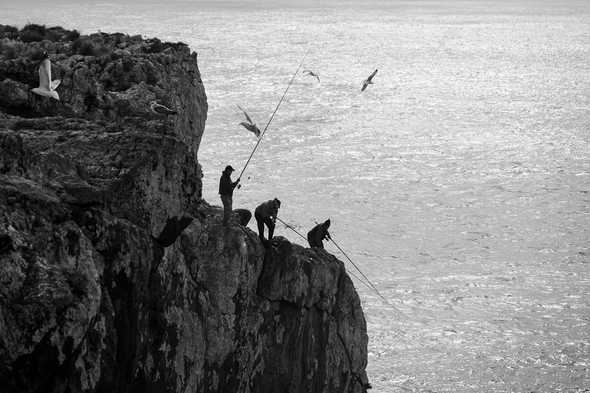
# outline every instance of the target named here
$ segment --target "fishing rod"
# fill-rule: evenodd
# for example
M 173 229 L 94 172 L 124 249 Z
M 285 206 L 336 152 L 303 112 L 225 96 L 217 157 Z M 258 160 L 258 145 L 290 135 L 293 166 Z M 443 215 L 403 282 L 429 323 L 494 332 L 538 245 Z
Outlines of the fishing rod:
M 377 289 L 372 283 L 369 279 L 361 270 L 351 259 L 343 249 L 335 242 L 331 236 L 330 235 L 329 239 L 338 249 L 358 271 L 371 286 L 373 290 L 377 293 L 386 304 L 392 307 L 394 307 L 387 300 Z M 398 310 L 400 313 L 402 312 Z
M 373 287 L 368 284 L 363 280 L 361 279 L 350 270 L 346 270 L 348 274 L 349 274 L 364 285 L 370 290 L 374 290 L 384 300 L 387 305 L 391 307 L 400 315 L 407 319 L 407 316 L 403 312 L 392 305 Z M 298 231 L 292 226 L 276 216 L 277 220 L 290 229 L 302 238 L 307 241 L 306 237 L 305 237 Z M 396 338 L 406 334 L 406 330 L 392 328 L 397 334 L 393 337 Z M 360 270 L 341 249 L 337 246 L 340 250 L 359 271 L 362 274 Z M 335 243 L 331 238 L 331 240 Z
M 302 234 L 289 224 L 277 217 L 278 222 L 279 221 L 288 228 L 290 229 L 306 241 L 308 239 L 304 236 Z M 372 289 L 368 284 L 357 276 L 351 271 L 347 271 L 350 275 L 366 286 L 368 289 Z
M 304 236 L 298 231 L 293 227 L 292 226 L 281 219 L 277 217 L 275 218 L 288 228 L 290 229 L 302 238 L 307 241 L 307 238 Z
M 247 161 L 239 175 L 237 180 L 240 180 L 254 154 L 262 140 L 268 128 L 284 99 L 295 78 L 303 64 L 304 61 L 309 51 L 309 48 L 305 53 L 297 69 L 291 78 L 284 92 L 275 109 L 266 125 L 259 138 Z
M 387 300 L 377 289 L 372 283 L 370 279 L 364 274 L 358 266 L 358 265 L 354 263 L 348 255 L 333 239 L 331 235 L 328 235 L 328 238 L 338 249 L 358 271 L 370 285 L 369 289 L 371 289 L 375 291 L 382 299 L 386 304 L 394 308 L 396 308 L 394 306 L 390 304 Z M 314 220 L 315 224 L 318 225 L 317 221 Z M 396 309 L 397 311 L 401 313 L 401 311 Z M 365 285 L 367 285 L 366 282 Z

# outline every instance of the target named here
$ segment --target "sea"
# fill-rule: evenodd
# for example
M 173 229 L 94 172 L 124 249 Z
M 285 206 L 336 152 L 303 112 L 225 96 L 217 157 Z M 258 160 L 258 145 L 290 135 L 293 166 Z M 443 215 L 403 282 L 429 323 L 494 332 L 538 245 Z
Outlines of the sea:
M 325 1 L 178 1 L 0 0 L 0 23 L 22 26 L 30 22 L 78 29 L 82 32 L 122 32 L 188 43 L 197 56 L 210 107 L 199 154 L 204 173 L 203 196 L 211 203 L 221 205 L 217 192 L 220 173 L 228 163 L 240 172 L 256 143 L 256 137 L 238 124 L 245 119 L 236 105 L 242 106 L 263 129 L 301 62 L 300 69 L 242 177 L 242 188 L 235 192 L 234 207 L 254 209 L 258 203 L 277 197 L 282 201 L 279 217 L 304 235 L 316 223 L 330 218 L 332 236 L 354 265 L 331 243 L 326 245 L 358 279 L 365 275 L 375 288 L 353 277 L 365 312 L 369 337 L 368 372 L 374 392 L 518 392 L 590 392 L 590 2 L 573 0 Z M 275 232 L 297 243 L 306 244 L 295 232 L 280 224 Z M 361 94 L 361 82 L 377 68 L 373 83 Z M 303 69 L 317 73 L 320 79 L 302 74 Z

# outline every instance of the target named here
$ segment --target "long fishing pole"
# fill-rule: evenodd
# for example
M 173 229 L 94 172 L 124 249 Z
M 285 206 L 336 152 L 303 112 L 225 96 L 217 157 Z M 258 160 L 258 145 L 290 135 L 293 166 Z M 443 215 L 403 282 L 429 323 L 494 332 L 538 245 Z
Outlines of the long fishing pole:
M 387 301 L 375 288 L 371 286 L 361 279 L 351 271 L 347 269 L 347 273 L 349 274 L 364 285 L 370 290 L 373 290 L 379 294 L 386 304 L 391 307 L 400 315 L 406 318 L 408 317 L 401 311 Z M 277 220 L 290 229 L 298 235 L 305 240 L 307 240 L 303 235 L 292 226 L 276 216 Z M 397 334 L 393 337 L 395 338 L 405 334 L 406 332 L 405 330 L 397 329 L 393 329 Z M 360 273 L 360 269 L 348 257 L 341 248 L 337 246 L 340 250 L 359 271 Z M 331 238 L 331 241 L 335 243 Z
M 240 179 L 258 147 L 262 140 L 268 128 L 284 99 L 295 78 L 303 64 L 304 61 L 309 51 L 309 48 L 305 53 L 297 69 L 291 78 L 283 94 L 271 116 L 260 136 L 247 161 L 239 175 L 238 180 Z
M 298 231 L 293 227 L 292 226 L 281 219 L 277 217 L 275 218 L 288 228 L 290 229 L 302 238 L 307 241 L 307 238 Z
M 289 229 L 290 229 L 306 241 L 308 239 L 304 236 L 292 226 L 284 221 L 277 217 L 278 222 L 279 221 Z M 370 289 L 372 289 L 369 285 L 357 276 L 352 272 L 348 271 L 349 274 Z
M 385 303 L 393 307 L 387 300 L 377 289 L 372 283 L 369 279 L 361 270 L 342 249 L 331 237 L 329 239 L 338 249 L 348 260 L 357 270 L 365 279 L 371 286 L 374 291 L 380 296 Z
M 369 289 L 371 289 L 383 300 L 385 304 L 389 306 L 396 311 L 399 315 L 404 317 L 404 318 L 408 319 L 407 315 L 400 310 L 389 302 L 377 289 L 365 274 L 361 270 L 342 249 L 333 239 L 332 237 L 328 238 L 348 260 L 357 270 L 365 279 L 370 285 Z M 405 331 L 399 330 L 400 334 L 405 334 Z

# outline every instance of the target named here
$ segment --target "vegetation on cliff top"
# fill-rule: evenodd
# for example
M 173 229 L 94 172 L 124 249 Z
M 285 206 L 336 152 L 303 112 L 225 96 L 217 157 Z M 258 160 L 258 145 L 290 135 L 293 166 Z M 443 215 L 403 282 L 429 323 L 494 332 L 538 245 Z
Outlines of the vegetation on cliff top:
M 150 116 L 148 103 L 153 99 L 167 106 L 179 105 L 187 99 L 179 95 L 175 101 L 171 100 L 171 92 L 180 90 L 181 85 L 202 88 L 196 62 L 196 54 L 192 53 L 186 44 L 163 42 L 156 38 L 144 39 L 139 35 L 100 32 L 82 36 L 77 30 L 67 30 L 61 27 L 48 27 L 36 24 L 29 24 L 20 29 L 12 26 L 0 25 L 0 118 L 10 115 L 24 117 L 62 116 L 112 120 L 133 116 Z M 61 83 L 59 87 L 60 101 L 51 102 L 31 94 L 30 90 L 39 86 L 38 66 L 44 52 L 48 52 L 51 63 L 51 75 L 53 80 L 60 79 Z
M 0 58 L 6 60 L 24 57 L 34 61 L 40 60 L 44 50 L 56 54 L 91 56 L 103 56 L 110 55 L 117 49 L 136 49 L 145 53 L 160 53 L 169 48 L 177 49 L 182 46 L 187 47 L 184 43 L 175 43 L 163 42 L 157 38 L 153 38 L 144 40 L 141 35 L 130 36 L 122 33 L 109 34 L 100 32 L 82 36 L 77 30 L 68 30 L 59 26 L 49 27 L 37 24 L 27 24 L 20 31 L 17 27 L 0 24 Z M 37 43 L 35 46 L 30 43 Z

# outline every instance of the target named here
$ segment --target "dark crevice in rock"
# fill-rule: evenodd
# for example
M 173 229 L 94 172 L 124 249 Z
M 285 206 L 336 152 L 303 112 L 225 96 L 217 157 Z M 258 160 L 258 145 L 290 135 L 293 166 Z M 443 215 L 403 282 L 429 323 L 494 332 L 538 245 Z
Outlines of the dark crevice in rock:
M 55 383 L 55 378 L 59 375 L 60 368 L 58 358 L 59 351 L 51 342 L 51 335 L 55 332 L 55 328 L 46 333 L 30 354 L 23 355 L 19 357 L 12 363 L 9 374 L 3 373 L 0 374 L 0 384 L 6 392 L 38 393 L 54 391 Z
M 342 350 L 345 354 L 349 365 L 349 370 L 354 382 L 359 384 L 364 392 L 370 385 L 364 382 L 360 376 L 354 371 L 354 365 L 349 351 L 346 345 L 344 340 L 339 332 L 337 334 L 339 339 Z
M 194 219 L 194 217 L 187 215 L 179 217 L 173 217 L 168 219 L 163 229 L 159 235 L 155 240 L 163 247 L 168 247 L 174 243 L 178 237 L 182 232 Z
M 0 234 L 0 254 L 8 253 L 9 252 L 14 251 L 14 246 L 11 238 L 10 235 L 6 234 Z

